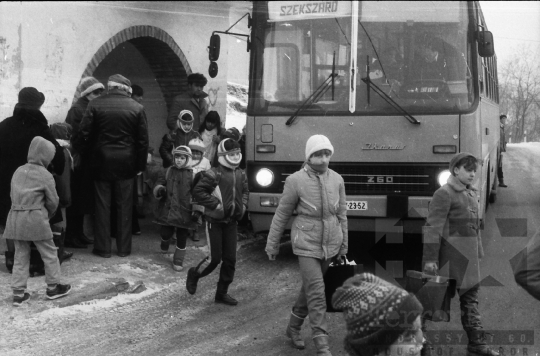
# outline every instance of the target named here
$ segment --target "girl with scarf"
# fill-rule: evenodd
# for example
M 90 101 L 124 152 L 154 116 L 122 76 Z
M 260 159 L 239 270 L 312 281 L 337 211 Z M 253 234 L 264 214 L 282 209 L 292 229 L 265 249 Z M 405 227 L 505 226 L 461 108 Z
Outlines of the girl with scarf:
M 279 243 L 285 229 L 295 210 L 298 214 L 293 224 L 291 234 L 293 253 L 298 256 L 302 285 L 296 302 L 292 309 L 286 335 L 292 339 L 294 348 L 303 349 L 305 345 L 300 332 L 302 324 L 308 315 L 312 333 L 312 338 L 319 356 L 331 356 L 328 340 L 328 329 L 326 319 L 326 303 L 323 277 L 334 257 L 340 258 L 346 255 L 348 249 L 347 212 L 344 180 L 339 174 L 327 167 L 334 152 L 334 148 L 327 137 L 323 135 L 314 135 L 307 140 L 305 154 L 306 161 L 301 169 L 286 179 L 283 194 L 273 219 L 267 241 L 266 250 L 270 260 L 274 260 L 279 251 Z

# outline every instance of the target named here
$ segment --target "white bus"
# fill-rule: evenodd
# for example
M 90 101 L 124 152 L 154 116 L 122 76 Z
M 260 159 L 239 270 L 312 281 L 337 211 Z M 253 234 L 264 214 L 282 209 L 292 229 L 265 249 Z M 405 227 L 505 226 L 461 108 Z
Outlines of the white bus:
M 481 160 L 475 185 L 480 192 L 481 219 L 490 198 L 494 199 L 499 137 L 499 119 L 497 74 L 492 35 L 487 30 L 478 2 L 455 2 L 255 1 L 253 7 L 246 152 L 250 193 L 249 212 L 255 233 L 268 230 L 281 195 L 286 177 L 299 169 L 303 163 L 305 142 L 312 134 L 325 134 L 336 148 L 329 167 L 343 176 L 346 186 L 351 252 L 352 257 L 359 261 L 379 262 L 379 256 L 392 242 L 401 251 L 385 258 L 399 260 L 409 247 L 421 251 L 421 232 L 433 193 L 447 180 L 449 159 L 457 152 L 470 152 Z M 413 260 L 419 263 L 417 253 Z

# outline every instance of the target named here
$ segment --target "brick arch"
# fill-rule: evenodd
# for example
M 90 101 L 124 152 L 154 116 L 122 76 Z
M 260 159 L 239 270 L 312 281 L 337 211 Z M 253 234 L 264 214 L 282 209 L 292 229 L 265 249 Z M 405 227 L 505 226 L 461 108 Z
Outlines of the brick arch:
M 99 65 L 116 47 L 125 42 L 131 42 L 141 53 L 145 57 L 156 76 L 156 80 L 161 88 L 168 106 L 170 106 L 173 98 L 177 95 L 186 90 L 187 82 L 187 75 L 191 74 L 192 70 L 184 54 L 176 42 L 168 33 L 161 29 L 153 26 L 145 25 L 139 25 L 127 28 L 119 32 L 113 36 L 98 49 L 84 71 L 82 77 L 92 76 Z M 166 58 L 168 66 L 164 67 L 162 62 Z M 78 89 L 75 95 L 75 99 L 79 97 Z

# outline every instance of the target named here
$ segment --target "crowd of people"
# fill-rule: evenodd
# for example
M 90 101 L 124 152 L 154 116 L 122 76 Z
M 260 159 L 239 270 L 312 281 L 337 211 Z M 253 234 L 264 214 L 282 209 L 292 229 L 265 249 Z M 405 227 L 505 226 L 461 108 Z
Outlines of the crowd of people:
M 20 90 L 13 116 L 0 122 L 0 225 L 7 240 L 6 264 L 12 273 L 13 305 L 20 306 L 31 297 L 27 290 L 27 279 L 33 267 L 33 250 L 38 251 L 43 264 L 48 300 L 68 295 L 72 286 L 61 283 L 60 264 L 72 256 L 63 247 L 84 247 L 93 243 L 92 254 L 109 259 L 112 253 L 111 227 L 115 227 L 116 254 L 123 258 L 131 254 L 133 221 L 137 219 L 134 201 L 134 185 L 146 168 L 149 148 L 147 120 L 143 104 L 143 90 L 118 73 L 108 78 L 106 95 L 104 85 L 92 77 L 84 78 L 79 85 L 80 97 L 70 110 L 64 123 L 49 126 L 40 109 L 45 100 L 44 94 L 32 87 Z M 171 239 L 177 238 L 171 266 L 176 271 L 184 270 L 187 238 L 198 239 L 196 231 L 205 223 L 210 254 L 187 272 L 186 289 L 191 294 L 196 294 L 198 281 L 207 276 L 221 264 L 214 302 L 234 306 L 239 302 L 227 293 L 236 271 L 237 224 L 246 214 L 249 190 L 244 170 L 240 131 L 234 129 L 224 130 L 219 113 L 209 110 L 203 90 L 207 82 L 203 75 L 196 73 L 188 76 L 188 91 L 174 99 L 166 124 L 169 130 L 163 137 L 159 150 L 163 166 L 152 192 L 157 202 L 154 221 L 161 237 L 160 250 L 168 254 Z M 291 230 L 293 252 L 298 258 L 302 283 L 285 331 L 296 349 L 306 348 L 300 330 L 308 316 L 314 344 L 319 356 L 330 356 L 324 277 L 331 263 L 343 259 L 348 252 L 347 210 L 344 179 L 328 166 L 335 149 L 326 135 L 313 135 L 306 142 L 305 161 L 300 170 L 286 178 L 283 194 L 271 225 L 266 247 L 269 260 L 274 261 L 279 253 L 281 237 L 295 211 L 297 215 Z M 462 314 L 461 320 L 469 341 L 467 348 L 470 355 L 495 356 L 499 354 L 487 345 L 478 309 L 479 261 L 483 254 L 478 222 L 478 201 L 472 184 L 478 165 L 477 159 L 469 153 L 460 153 L 451 158 L 449 182 L 436 191 L 430 205 L 425 229 L 423 266 L 427 273 L 441 273 L 456 280 Z M 414 356 L 426 352 L 424 333 L 427 325 L 422 306 L 415 296 L 369 273 L 363 273 L 348 280 L 333 295 L 333 306 L 343 310 L 347 329 L 345 348 L 350 355 L 398 355 L 404 352 Z M 89 215 L 95 219 L 95 235 L 93 240 L 84 234 L 84 221 Z
M 84 248 L 93 245 L 92 253 L 103 258 L 111 258 L 115 241 L 117 255 L 122 258 L 131 254 L 133 234 L 141 234 L 137 219 L 142 214 L 137 211 L 138 184 L 150 158 L 147 118 L 143 104 L 144 90 L 120 74 L 109 76 L 106 86 L 93 77 L 83 77 L 78 87 L 79 98 L 68 112 L 65 122 L 50 125 L 40 110 L 45 100 L 45 95 L 32 86 L 20 90 L 13 116 L 0 122 L 0 226 L 8 247 L 5 253 L 7 269 L 12 273 L 13 305 L 18 307 L 29 299 L 26 289 L 28 275 L 46 275 L 47 298 L 54 299 L 68 295 L 71 285 L 61 284 L 60 264 L 73 256 L 63 247 Z M 166 123 L 168 130 L 159 147 L 163 168 L 153 190 L 157 203 L 154 222 L 161 236 L 161 251 L 167 254 L 171 237 L 176 236 L 176 248 L 172 261 L 172 269 L 182 271 L 187 239 L 199 240 L 197 229 L 203 224 L 208 224 L 208 243 L 211 247 L 208 266 L 200 274 L 196 269 L 189 270 L 189 291 L 193 294 L 198 279 L 207 275 L 222 263 L 215 301 L 231 305 L 238 303 L 228 293 L 228 287 L 233 280 L 236 261 L 236 223 L 246 214 L 248 192 L 246 175 L 239 167 L 243 162 L 240 148 L 241 134 L 236 128 L 225 130 L 218 112 L 210 110 L 203 89 L 208 80 L 201 73 L 188 75 L 188 90 L 174 99 Z M 95 229 L 93 238 L 86 236 L 84 227 L 89 221 Z

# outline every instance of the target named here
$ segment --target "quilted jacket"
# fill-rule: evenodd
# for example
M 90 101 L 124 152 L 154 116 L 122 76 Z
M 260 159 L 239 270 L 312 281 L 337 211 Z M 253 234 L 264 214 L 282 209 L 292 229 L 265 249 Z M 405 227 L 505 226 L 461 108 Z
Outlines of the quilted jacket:
M 319 174 L 306 164 L 302 169 L 293 174 L 286 179 L 283 193 L 271 225 L 266 247 L 266 251 L 271 254 L 277 255 L 279 251 L 279 241 L 294 211 L 298 214 L 293 223 L 291 234 L 293 251 L 296 255 L 324 259 L 329 259 L 339 254 L 346 254 L 348 250 L 347 210 L 346 205 L 345 185 L 342 176 L 329 168 L 325 173 Z

